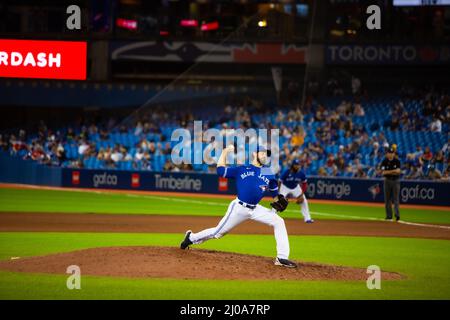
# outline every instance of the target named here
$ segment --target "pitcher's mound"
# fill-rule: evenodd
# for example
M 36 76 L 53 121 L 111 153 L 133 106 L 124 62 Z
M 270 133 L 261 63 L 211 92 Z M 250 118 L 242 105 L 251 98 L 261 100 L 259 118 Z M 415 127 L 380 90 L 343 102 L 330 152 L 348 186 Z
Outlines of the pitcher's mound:
M 277 266 L 273 265 L 273 259 L 264 257 L 206 250 L 194 249 L 184 251 L 178 248 L 170 247 L 150 247 L 113 247 L 95 248 L 70 252 L 37 257 L 23 258 L 0 262 L 0 269 L 17 272 L 65 274 L 68 266 L 75 265 L 80 267 L 81 275 L 113 276 L 120 277 L 200 279 L 273 280 L 366 280 L 368 276 L 365 269 L 334 266 L 299 262 L 299 267 L 294 269 Z M 400 273 L 382 272 L 382 280 L 402 279 Z

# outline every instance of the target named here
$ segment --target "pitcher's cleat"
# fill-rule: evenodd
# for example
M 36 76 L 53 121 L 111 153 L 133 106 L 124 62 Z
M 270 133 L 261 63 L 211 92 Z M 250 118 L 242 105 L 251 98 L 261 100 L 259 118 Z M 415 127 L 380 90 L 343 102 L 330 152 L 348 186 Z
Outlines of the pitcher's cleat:
M 189 246 L 194 243 L 190 240 L 190 234 L 193 232 L 190 230 L 188 230 L 185 235 L 185 237 L 181 244 L 180 245 L 180 249 L 184 250 L 189 247 Z
M 281 266 L 291 268 L 297 268 L 297 264 L 287 259 L 277 258 L 276 257 L 274 265 Z
M 313 219 L 312 219 L 308 220 L 307 220 L 304 222 L 310 224 L 315 222 L 314 221 Z

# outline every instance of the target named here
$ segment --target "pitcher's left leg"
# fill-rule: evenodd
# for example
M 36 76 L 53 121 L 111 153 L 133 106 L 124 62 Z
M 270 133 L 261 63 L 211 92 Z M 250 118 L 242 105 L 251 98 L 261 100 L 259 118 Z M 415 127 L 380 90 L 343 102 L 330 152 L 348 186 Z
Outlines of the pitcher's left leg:
M 277 249 L 277 257 L 283 259 L 288 259 L 290 251 L 289 242 L 287 231 L 284 221 L 273 209 L 271 210 L 264 207 L 258 204 L 255 209 L 251 211 L 250 219 L 273 227 L 276 241 Z
M 297 185 L 293 192 L 293 196 L 297 199 L 296 203 L 300 205 L 301 212 L 303 216 L 306 223 L 310 223 L 314 222 L 311 218 L 309 210 L 308 202 L 307 201 L 306 196 L 299 185 Z
M 311 216 L 310 213 L 307 199 L 305 195 L 303 193 L 303 201 L 301 204 L 301 211 L 305 222 L 312 222 Z

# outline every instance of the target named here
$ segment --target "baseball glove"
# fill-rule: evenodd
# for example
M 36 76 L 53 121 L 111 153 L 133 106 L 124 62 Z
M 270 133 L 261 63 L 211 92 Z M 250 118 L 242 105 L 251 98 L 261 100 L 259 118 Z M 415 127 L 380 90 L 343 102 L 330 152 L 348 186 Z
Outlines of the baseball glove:
M 279 194 L 277 197 L 277 200 L 269 204 L 278 212 L 282 212 L 286 209 L 288 205 L 288 201 L 283 195 Z

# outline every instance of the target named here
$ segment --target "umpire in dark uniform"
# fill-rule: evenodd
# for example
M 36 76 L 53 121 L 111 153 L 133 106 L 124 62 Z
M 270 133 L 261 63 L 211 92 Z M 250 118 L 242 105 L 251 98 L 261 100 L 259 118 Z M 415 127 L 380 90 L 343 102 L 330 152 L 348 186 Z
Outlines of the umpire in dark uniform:
M 400 220 L 399 203 L 400 183 L 401 165 L 398 157 L 396 157 L 394 148 L 391 147 L 386 150 L 386 156 L 381 163 L 380 168 L 384 177 L 384 195 L 386 215 L 386 220 L 392 220 L 393 217 L 392 212 L 392 203 L 394 206 L 396 222 Z

